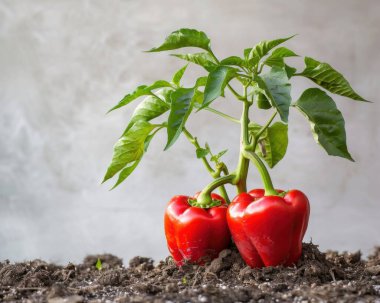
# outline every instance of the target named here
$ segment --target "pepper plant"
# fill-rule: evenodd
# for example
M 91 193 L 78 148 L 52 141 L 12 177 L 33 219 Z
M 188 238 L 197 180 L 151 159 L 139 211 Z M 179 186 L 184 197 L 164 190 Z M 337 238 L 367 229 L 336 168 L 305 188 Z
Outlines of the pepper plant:
M 295 52 L 281 45 L 295 36 L 262 42 L 244 50 L 242 56 L 232 56 L 221 59 L 216 56 L 211 47 L 210 40 L 204 32 L 193 29 L 181 29 L 171 33 L 160 46 L 153 48 L 147 52 L 172 51 L 189 47 L 201 49 L 192 53 L 176 53 L 170 54 L 188 63 L 177 71 L 170 80 L 159 80 L 149 85 L 141 85 L 123 98 L 110 111 L 123 107 L 141 97 L 146 96 L 136 108 L 124 132 L 114 147 L 114 153 L 103 182 L 119 174 L 114 188 L 125 180 L 139 164 L 151 141 L 157 132 L 166 130 L 167 134 L 166 150 L 171 147 L 182 133 L 194 145 L 196 154 L 213 178 L 212 182 L 204 187 L 196 198 L 189 197 L 185 199 L 189 207 L 209 209 L 231 203 L 224 185 L 229 184 L 235 186 L 239 195 L 247 193 L 247 176 L 250 163 L 254 165 L 260 174 L 264 187 L 257 196 L 257 191 L 249 192 L 252 198 L 244 198 L 247 203 L 269 197 L 276 197 L 283 200 L 268 204 L 290 202 L 290 196 L 299 201 L 303 200 L 299 209 L 295 211 L 303 214 L 289 222 L 284 219 L 285 229 L 293 230 L 295 225 L 299 225 L 296 237 L 279 250 L 289 255 L 289 250 L 294 250 L 293 257 L 286 260 L 282 257 L 265 257 L 255 248 L 244 257 L 244 252 L 240 251 L 248 264 L 255 266 L 289 264 L 299 257 L 301 249 L 300 244 L 306 230 L 309 213 L 308 199 L 302 194 L 275 190 L 266 166 L 273 168 L 285 155 L 288 142 L 288 118 L 290 109 L 299 110 L 310 123 L 313 136 L 316 142 L 322 146 L 329 155 L 341 157 L 353 161 L 346 144 L 345 122 L 334 101 L 325 91 L 359 101 L 367 101 L 353 90 L 344 76 L 328 64 L 309 57 L 304 57 L 305 67 L 301 72 L 286 63 L 288 57 L 299 57 Z M 241 130 L 240 152 L 236 167 L 232 170 L 221 160 L 226 151 L 213 153 L 208 144 L 201 145 L 197 138 L 185 127 L 190 115 L 202 110 L 207 110 L 234 123 L 239 123 Z M 237 119 L 212 107 L 214 101 L 223 97 L 228 89 L 236 99 L 236 105 L 242 108 L 241 118 Z M 317 86 L 305 90 L 294 103 L 290 96 L 291 80 L 296 77 L 305 77 Z M 182 79 L 189 64 L 196 64 L 204 68 L 204 75 L 195 80 L 191 87 L 182 86 Z M 229 209 L 229 224 L 232 235 L 239 249 L 239 241 L 251 241 L 237 236 L 243 227 L 234 226 L 233 205 Z M 271 111 L 270 119 L 263 125 L 259 125 L 250 119 L 252 111 Z M 264 217 L 263 221 L 269 222 L 271 216 L 286 216 L 287 211 L 277 214 L 280 207 L 272 213 Z M 222 197 L 212 197 L 212 192 L 218 188 Z M 255 261 L 248 255 L 257 253 L 261 256 Z M 252 243 L 257 247 L 263 243 Z M 172 230 L 171 226 L 168 222 L 168 229 Z M 256 217 L 255 222 L 262 220 Z M 262 234 L 267 231 L 256 231 Z M 272 247 L 273 251 L 279 247 Z M 168 112 L 167 116 L 159 121 Z

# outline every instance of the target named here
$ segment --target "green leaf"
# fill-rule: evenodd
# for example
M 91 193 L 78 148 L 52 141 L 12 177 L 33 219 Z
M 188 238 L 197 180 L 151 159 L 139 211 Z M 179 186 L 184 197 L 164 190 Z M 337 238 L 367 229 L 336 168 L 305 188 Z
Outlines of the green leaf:
M 199 77 L 196 81 L 195 87 L 197 88 L 198 87 L 205 86 L 207 83 L 207 78 L 209 77 L 205 76 L 202 76 L 204 77 Z
M 202 103 L 204 99 L 204 93 L 198 90 L 196 90 L 195 91 L 192 103 L 194 107 L 198 109 L 202 107 Z M 196 89 L 196 87 L 194 88 Z
M 260 88 L 264 90 L 264 94 L 268 99 L 273 107 L 275 107 L 280 115 L 282 122 L 288 122 L 289 109 L 291 101 L 290 91 L 291 87 L 286 71 L 282 68 L 281 68 L 275 66 L 271 68 L 269 73 L 258 76 L 258 83 Z
M 111 190 L 118 186 L 121 183 L 133 172 L 140 162 L 142 158 L 141 156 L 139 159 L 135 161 L 128 164 L 120 173 L 118 177 L 118 179 L 114 186 L 111 189 Z M 165 126 L 160 126 L 162 127 L 159 127 L 152 133 L 147 136 L 144 142 L 144 152 L 148 152 L 147 151 L 151 141 L 157 132 L 161 130 Z
M 259 62 L 261 58 L 268 54 L 270 50 L 290 39 L 294 37 L 294 35 L 286 38 L 282 38 L 274 40 L 266 41 L 262 41 L 260 42 L 252 48 L 244 50 L 245 59 L 249 62 L 250 66 L 254 66 Z
M 102 271 L 102 263 L 100 259 L 98 257 L 96 264 L 95 265 L 96 269 L 100 271 L 101 269 Z
M 170 104 L 164 101 L 164 96 L 172 92 L 171 90 L 164 90 L 157 92 L 157 94 L 146 97 L 135 109 L 132 115 L 132 117 L 124 133 L 124 134 L 138 121 L 149 121 L 167 112 L 170 108 Z M 159 98 L 162 97 L 163 99 Z
M 149 147 L 150 143 L 152 140 L 154 136 L 154 134 L 149 134 L 151 135 L 148 135 L 144 143 L 144 152 L 148 152 L 147 151 Z
M 111 163 L 108 168 L 105 176 L 103 182 L 104 182 L 111 178 L 120 171 L 128 165 L 133 165 L 134 162 L 140 160 L 144 152 L 144 144 L 145 140 L 149 134 L 154 128 L 155 126 L 145 121 L 137 121 L 130 129 L 127 133 L 122 136 L 115 145 L 114 148 L 113 155 Z
M 205 146 L 205 147 L 209 152 L 210 153 L 211 153 L 211 149 L 208 143 L 206 141 Z
M 186 64 L 186 65 L 177 71 L 174 75 L 172 81 L 175 85 L 179 86 L 180 85 L 180 81 L 182 78 L 188 66 L 188 64 Z
M 231 56 L 229 57 L 224 59 L 219 63 L 222 65 L 228 65 L 237 66 L 242 68 L 246 68 L 247 67 L 247 63 L 243 58 L 236 56 Z
M 227 153 L 228 150 L 224 150 L 218 153 L 219 154 L 213 155 L 210 159 L 210 160 L 216 163 L 218 163 L 220 158 L 226 153 Z
M 257 104 L 258 108 L 263 109 L 270 109 L 272 107 L 268 99 L 265 95 L 260 93 L 259 95 L 258 93 Z
M 109 112 L 124 106 L 128 104 L 134 100 L 142 96 L 146 95 L 150 95 L 153 89 L 154 90 L 160 88 L 167 87 L 171 87 L 170 83 L 164 80 L 159 80 L 150 85 L 151 86 L 142 85 L 136 88 L 136 90 L 130 94 L 128 94 L 115 106 L 108 111 Z
M 144 152 L 148 152 L 147 151 L 151 142 L 153 138 L 159 130 L 160 131 L 163 127 L 164 129 L 164 126 L 160 126 L 162 127 L 159 127 L 151 134 L 146 137 L 144 144 Z
M 207 149 L 201 148 L 197 148 L 196 151 L 196 155 L 198 159 L 206 157 L 209 153 L 210 151 Z
M 195 92 L 194 88 L 179 88 L 171 94 L 171 106 L 170 113 L 168 119 L 167 128 L 168 140 L 165 149 L 166 150 L 173 145 L 178 138 L 182 131 L 187 119 L 191 112 L 193 107 L 193 102 L 192 102 Z
M 215 70 L 210 73 L 204 90 L 204 98 L 203 102 L 202 107 L 203 108 L 209 105 L 213 101 L 220 96 L 224 94 L 224 90 L 229 81 L 236 75 L 236 69 L 226 66 L 218 66 Z
M 202 53 L 186 54 L 172 54 L 172 56 L 173 56 L 201 66 L 210 72 L 214 70 L 217 66 L 217 64 L 214 59 L 209 53 L 205 52 L 200 52 Z
M 274 66 L 283 67 L 284 65 L 284 59 L 282 58 L 289 57 L 299 56 L 289 49 L 285 47 L 279 47 L 272 52 L 264 62 L 264 64 L 265 64 L 271 67 Z
M 289 79 L 297 72 L 297 69 L 286 64 L 284 64 L 285 70 Z
M 185 47 L 196 47 L 204 49 L 209 51 L 210 44 L 210 40 L 204 32 L 193 29 L 183 28 L 184 29 L 177 30 L 173 32 L 167 37 L 162 45 L 158 47 L 150 49 L 148 52 L 156 52 L 170 50 L 177 49 Z
M 330 155 L 342 157 L 352 161 L 354 161 L 347 149 L 346 140 L 345 123 L 342 114 L 337 108 L 335 103 L 332 98 L 323 91 L 317 88 L 311 88 L 304 91 L 304 92 L 294 105 L 307 117 L 311 125 L 311 127 L 315 141 L 321 145 L 326 151 Z
M 249 86 L 251 83 L 251 79 L 246 77 L 238 76 L 235 78 L 244 86 L 242 87 L 247 86 Z
M 303 76 L 308 78 L 322 87 L 331 92 L 336 94 L 350 98 L 354 100 L 363 101 L 367 101 L 356 93 L 351 87 L 348 81 L 344 78 L 342 74 L 337 71 L 328 64 L 326 63 L 322 63 L 316 60 L 309 57 L 305 57 L 305 61 L 306 69 L 300 74 Z
M 260 137 L 256 146 L 256 153 L 267 163 L 270 168 L 272 168 L 281 160 L 282 160 L 286 153 L 288 142 L 288 127 L 286 123 L 276 122 L 265 130 Z M 255 135 L 261 130 L 261 125 L 255 124 L 250 126 L 250 128 Z
M 117 181 L 111 189 L 111 190 L 115 188 L 127 178 L 133 172 L 140 162 L 141 160 L 141 158 L 129 164 L 123 169 L 122 169 L 118 177 L 118 179 Z

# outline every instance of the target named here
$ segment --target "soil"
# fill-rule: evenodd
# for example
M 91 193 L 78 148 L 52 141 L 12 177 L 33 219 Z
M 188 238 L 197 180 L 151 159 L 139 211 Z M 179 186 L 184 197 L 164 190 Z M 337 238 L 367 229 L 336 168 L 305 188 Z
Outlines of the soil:
M 108 254 L 87 256 L 82 264 L 74 265 L 60 266 L 39 260 L 13 264 L 8 261 L 0 263 L 0 302 L 47 302 L 51 303 L 102 302 L 152 302 L 156 303 L 187 302 L 373 302 L 380 303 L 380 247 L 376 248 L 373 254 L 366 260 L 362 260 L 360 252 L 353 253 L 319 252 L 317 245 L 304 244 L 303 255 L 294 267 L 271 267 L 260 269 L 252 269 L 246 266 L 235 248 L 222 251 L 218 258 L 203 266 L 187 264 L 178 269 L 170 257 L 154 266 L 152 258 L 134 257 L 125 268 L 121 259 Z M 99 257 L 102 262 L 102 269 L 98 270 L 95 265 Z

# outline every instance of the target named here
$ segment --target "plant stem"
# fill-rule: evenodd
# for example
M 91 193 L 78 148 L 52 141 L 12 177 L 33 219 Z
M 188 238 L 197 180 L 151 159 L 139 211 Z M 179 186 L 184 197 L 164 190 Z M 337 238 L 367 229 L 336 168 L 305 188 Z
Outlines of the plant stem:
M 261 176 L 262 180 L 264 184 L 265 191 L 265 195 L 278 195 L 277 191 L 274 189 L 273 184 L 267 169 L 266 168 L 264 164 L 261 160 L 258 155 L 257 156 L 254 152 L 247 150 L 243 150 L 243 156 L 247 159 L 251 160 L 254 164 L 258 170 Z
M 262 63 L 258 71 L 257 70 L 257 74 L 260 74 L 262 72 L 264 65 L 264 63 Z
M 236 123 L 240 123 L 241 122 L 237 119 L 228 115 L 213 108 L 208 107 L 204 107 L 206 108 L 204 109 L 214 113 L 231 121 Z
M 221 187 L 228 183 L 232 183 L 236 176 L 233 174 L 228 174 L 230 175 L 220 177 L 216 179 L 205 187 L 198 196 L 197 201 L 199 205 L 209 205 L 212 201 L 211 194 L 213 190 L 219 187 Z
M 246 78 L 250 79 L 253 77 L 243 74 L 239 74 L 238 72 L 237 76 L 243 77 Z
M 253 104 L 247 98 L 247 87 L 244 85 L 244 97 L 239 94 L 228 84 L 227 86 L 231 91 L 239 100 L 244 102 L 242 115 L 240 120 L 241 128 L 241 143 L 239 161 L 235 174 L 231 174 L 217 179 L 211 183 L 203 190 L 198 198 L 200 203 L 204 203 L 210 202 L 210 194 L 212 190 L 221 184 L 224 184 L 229 182 L 237 186 L 238 193 L 246 192 L 247 190 L 246 182 L 248 173 L 249 163 L 251 160 L 260 173 L 265 189 L 265 195 L 276 195 L 278 194 L 274 187 L 267 169 L 259 157 L 255 154 L 254 149 L 260 136 L 269 126 L 275 117 L 277 112 L 274 113 L 266 124 L 266 125 L 261 128 L 256 137 L 250 142 L 248 126 L 249 124 L 249 107 Z M 218 64 L 220 63 L 210 48 L 209 52 Z M 257 66 L 253 73 L 257 75 Z M 263 71 L 261 67 L 259 72 Z M 233 179 L 229 179 L 232 175 Z
M 223 166 L 226 167 L 224 163 L 221 163 L 222 166 L 221 169 L 215 170 L 212 168 L 208 161 L 206 157 L 201 157 L 202 161 L 207 170 L 213 178 L 217 178 L 220 177 L 220 176 Z M 196 148 L 197 149 L 201 148 L 201 147 L 198 142 L 196 137 L 192 136 L 192 134 L 185 128 L 183 128 L 183 132 L 187 138 Z M 221 186 L 219 189 L 221 195 L 225 200 L 228 204 L 230 201 L 227 192 L 224 186 Z
M 249 165 L 249 160 L 243 155 L 243 151 L 249 146 L 249 135 L 248 131 L 249 117 L 249 112 L 250 102 L 244 102 L 243 106 L 243 110 L 241 118 L 241 146 L 240 151 L 239 160 L 236 172 L 236 181 L 237 189 L 238 193 L 246 192 L 247 190 L 246 182 L 248 173 Z
M 277 111 L 275 111 L 267 122 L 259 131 L 255 136 L 250 145 L 252 151 L 255 151 L 256 145 L 259 140 L 260 137 L 264 132 L 270 125 L 276 116 L 277 115 Z
M 241 101 L 243 100 L 243 97 L 234 90 L 230 84 L 227 84 L 227 86 L 237 99 Z
M 268 128 L 276 116 L 277 115 L 277 111 L 275 111 L 267 122 L 260 130 L 257 135 L 258 135 L 258 137 Z
M 197 149 L 200 148 L 201 148 L 197 140 L 197 138 L 193 137 L 189 131 L 185 128 L 183 128 L 183 132 L 191 144 L 192 143 Z M 213 169 L 206 158 L 207 157 L 202 157 L 201 159 L 206 168 L 208 172 L 212 175 L 215 173 L 214 169 Z
M 222 166 L 222 172 L 226 175 L 230 174 L 229 173 L 227 166 L 223 163 Z
M 221 196 L 223 197 L 227 204 L 230 204 L 230 200 L 228 194 L 224 185 L 220 185 L 222 186 L 219 186 L 219 191 Z

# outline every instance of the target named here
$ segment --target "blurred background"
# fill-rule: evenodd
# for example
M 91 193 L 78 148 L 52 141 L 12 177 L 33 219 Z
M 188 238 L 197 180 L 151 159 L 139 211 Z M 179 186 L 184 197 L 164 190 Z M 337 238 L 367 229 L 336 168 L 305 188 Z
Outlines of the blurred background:
M 111 158 L 113 145 L 121 134 L 137 102 L 121 110 L 105 115 L 107 110 L 138 85 L 149 84 L 157 79 L 171 79 L 171 75 L 185 63 L 164 53 L 149 54 L 141 52 L 162 43 L 167 34 L 181 27 L 197 28 L 206 32 L 211 39 L 214 52 L 221 58 L 231 55 L 241 55 L 242 50 L 262 40 L 299 34 L 286 45 L 301 56 L 306 55 L 331 64 L 346 76 L 357 93 L 375 103 L 367 104 L 333 96 L 345 118 L 349 149 L 356 162 L 328 156 L 313 140 L 308 122 L 297 112 L 291 111 L 288 153 L 272 172 L 275 185 L 282 189 L 297 188 L 303 190 L 310 199 L 312 210 L 309 228 L 304 240 L 316 243 L 324 250 L 360 250 L 367 255 L 380 242 L 379 159 L 380 139 L 379 130 L 380 2 L 376 0 L 264 1 L 242 0 L 238 1 L 174 0 L 148 1 L 143 0 L 43 1 L 1 0 L 0 6 L 0 261 L 7 258 L 13 261 L 36 258 L 63 263 L 70 261 L 79 262 L 86 254 L 108 252 L 118 255 L 126 260 L 136 255 L 164 258 L 168 254 L 163 231 L 163 214 L 166 203 L 175 194 L 193 194 L 212 180 L 197 159 L 193 148 L 182 135 L 172 148 L 165 152 L 166 135 L 163 131 L 154 140 L 140 165 L 127 181 L 113 191 L 109 191 L 113 181 L 99 185 Z M 190 118 L 188 128 L 203 144 L 206 139 L 214 150 L 229 149 L 224 160 L 232 167 L 236 164 L 238 155 L 239 127 L 201 111 Z M 228 93 L 225 99 L 215 102 L 215 107 L 238 117 L 241 107 Z M 315 86 L 310 81 L 296 78 L 293 82 L 292 96 L 295 101 L 306 87 Z M 248 188 L 261 187 L 258 174 L 251 172 Z M 188 83 L 203 72 L 192 66 L 186 74 Z M 301 69 L 304 63 L 300 57 L 289 62 Z

